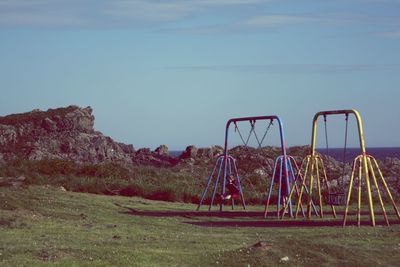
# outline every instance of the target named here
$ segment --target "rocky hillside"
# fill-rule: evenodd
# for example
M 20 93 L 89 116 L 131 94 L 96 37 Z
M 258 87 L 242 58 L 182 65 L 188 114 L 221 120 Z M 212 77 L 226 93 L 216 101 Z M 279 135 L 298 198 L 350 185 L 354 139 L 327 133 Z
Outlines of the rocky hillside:
M 46 111 L 34 110 L 27 113 L 9 115 L 4 117 L 0 117 L 0 160 L 6 161 L 18 158 L 33 160 L 52 159 L 61 159 L 70 160 L 79 163 L 88 163 L 93 164 L 107 162 L 114 162 L 123 164 L 142 163 L 169 166 L 175 164 L 176 160 L 169 157 L 167 148 L 162 146 L 153 152 L 147 149 L 141 149 L 135 152 L 134 146 L 116 142 L 111 138 L 102 134 L 94 129 L 94 118 L 91 107 L 82 108 L 75 106 L 70 106 L 65 108 L 50 109 Z

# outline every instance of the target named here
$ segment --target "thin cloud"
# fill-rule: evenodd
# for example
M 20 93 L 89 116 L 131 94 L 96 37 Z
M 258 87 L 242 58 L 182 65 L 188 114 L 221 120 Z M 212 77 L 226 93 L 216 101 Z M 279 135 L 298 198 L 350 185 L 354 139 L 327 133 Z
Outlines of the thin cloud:
M 80 1 L 72 0 L 68 1 L 62 0 L 0 0 L 0 26 L 15 26 L 20 27 L 24 26 L 33 27 L 79 27 L 86 26 L 91 23 L 89 17 L 84 15 L 90 12 L 90 3 L 93 3 L 93 0 L 87 0 L 84 5 L 78 3 Z
M 259 32 L 260 31 L 264 32 L 282 28 L 295 27 L 305 27 L 317 25 L 323 27 L 348 27 L 354 25 L 367 27 L 379 27 L 383 29 L 381 34 L 377 34 L 374 36 L 397 37 L 396 31 L 385 31 L 385 29 L 398 28 L 400 25 L 400 16 L 375 16 L 359 14 L 337 13 L 328 13 L 326 14 L 268 14 L 251 16 L 247 18 L 223 24 L 205 25 L 175 28 L 166 28 L 159 31 L 168 32 L 184 33 L 193 34 L 222 34 Z
M 267 64 L 263 65 L 222 65 L 200 66 L 185 66 L 170 68 L 172 69 L 176 69 L 194 71 L 212 71 L 235 72 L 248 72 L 259 73 L 282 74 L 333 74 L 337 73 L 360 72 L 380 71 L 397 70 L 400 68 L 400 64 Z
M 310 23 L 323 22 L 332 21 L 325 18 L 314 17 L 312 16 L 288 15 L 264 15 L 260 16 L 255 16 L 242 20 L 224 24 L 204 25 L 188 27 L 175 28 L 171 28 L 160 30 L 166 32 L 171 32 L 193 34 L 209 34 L 240 33 L 256 31 L 262 29 L 273 29 L 289 25 L 296 25 Z
M 265 15 L 261 16 L 258 16 L 250 18 L 244 21 L 240 22 L 240 25 L 248 27 L 275 27 L 283 25 L 303 23 L 318 22 L 322 21 L 324 20 L 319 18 L 308 16 L 286 15 Z
M 231 6 L 246 6 L 266 3 L 270 1 L 262 0 L 194 0 L 190 1 L 172 0 L 159 1 L 153 0 L 117 0 L 111 1 L 99 0 L 0 0 L 0 26 L 23 26 L 50 27 L 69 26 L 76 27 L 80 26 L 84 27 L 89 25 L 102 27 L 109 24 L 124 25 L 133 25 L 138 22 L 154 22 L 152 23 L 175 21 L 188 18 L 197 12 L 202 12 L 217 8 L 223 8 Z
M 109 17 L 120 20 L 132 21 L 153 21 L 160 22 L 177 20 L 183 18 L 189 14 L 197 9 L 198 7 L 194 5 L 188 5 L 187 3 L 171 2 L 166 1 L 164 2 L 140 1 L 112 1 L 114 2 L 107 3 L 101 12 Z
M 379 33 L 376 35 L 378 36 L 390 38 L 400 38 L 400 31 L 393 31 L 389 32 L 385 32 Z
M 193 0 L 189 1 L 177 0 L 115 0 L 111 1 L 105 0 L 0 0 L 0 27 L 25 27 L 48 28 L 98 28 L 129 27 L 133 28 L 151 26 L 151 28 L 159 28 L 158 32 L 173 32 L 185 34 L 222 34 L 263 32 L 284 27 L 308 27 L 317 25 L 326 26 L 344 26 L 356 24 L 368 27 L 381 27 L 374 32 L 383 32 L 374 36 L 397 38 L 396 30 L 400 25 L 400 16 L 375 16 L 359 14 L 337 14 L 327 13 L 305 14 L 290 13 L 274 14 L 263 14 L 264 7 L 275 4 L 270 0 Z M 242 8 L 251 7 L 251 13 L 236 13 Z M 208 16 L 208 22 L 202 21 L 202 16 Z M 218 16 L 223 9 L 225 16 Z M 235 12 L 231 12 L 235 6 Z M 179 24 L 184 26 L 175 27 Z
M 106 3 L 102 9 L 102 13 L 110 15 L 114 18 L 118 19 L 137 20 L 158 22 L 173 21 L 186 18 L 194 13 L 214 8 L 243 5 L 251 5 L 265 3 L 270 1 L 262 0 L 203 0 L 181 1 L 177 0 L 163 1 L 135 0 L 118 0 Z

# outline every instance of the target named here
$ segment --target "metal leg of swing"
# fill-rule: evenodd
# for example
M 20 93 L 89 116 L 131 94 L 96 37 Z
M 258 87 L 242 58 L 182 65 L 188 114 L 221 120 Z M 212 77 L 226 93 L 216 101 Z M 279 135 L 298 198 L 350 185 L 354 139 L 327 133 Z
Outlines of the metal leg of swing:
M 313 188 L 314 176 L 313 178 L 314 169 L 316 158 L 314 157 L 313 156 L 311 160 L 310 171 L 310 176 L 309 189 L 309 193 L 307 201 L 307 218 L 310 219 L 311 217 L 311 206 L 312 198 Z M 321 213 L 321 210 L 320 211 Z
M 292 175 L 293 184 L 292 188 L 294 187 L 296 194 L 299 195 L 299 191 L 296 179 L 297 179 L 297 176 L 295 174 L 292 162 L 293 160 L 295 165 L 296 163 L 292 157 L 289 157 L 288 159 L 289 169 Z M 291 212 L 290 210 L 291 217 L 293 217 L 293 213 L 292 200 L 290 196 L 289 198 L 290 192 L 288 192 L 288 203 L 290 206 Z M 300 203 L 300 205 L 303 217 L 305 216 L 304 209 L 302 203 Z M 300 173 L 298 174 L 301 180 L 302 180 Z M 295 166 L 296 168 L 298 166 L 296 164 Z M 298 168 L 297 168 L 298 172 L 299 172 Z M 290 190 L 291 192 L 291 189 Z
M 221 188 L 221 196 L 225 196 L 226 190 L 226 182 L 227 178 L 228 164 L 229 157 L 227 156 L 225 156 L 223 162 L 223 170 L 224 168 L 223 174 L 223 178 Z M 220 212 L 224 211 L 223 210 L 224 203 L 222 200 L 220 203 Z
M 372 166 L 371 160 L 368 156 L 368 164 L 374 183 L 374 184 L 376 188 L 378 195 L 378 196 L 382 210 L 386 224 L 388 225 L 386 226 L 390 226 L 390 225 L 384 205 L 381 194 L 377 181 L 375 173 Z
M 311 204 L 314 211 L 317 217 L 318 216 L 319 216 L 318 210 L 317 209 L 313 201 L 313 199 L 311 203 Z M 305 214 L 304 209 L 302 203 L 302 202 L 300 202 L 301 210 L 302 208 L 302 214 L 304 218 L 305 216 Z M 309 192 L 306 186 L 302 186 L 302 189 L 303 187 L 307 195 L 308 193 L 309 195 Z M 298 177 L 300 178 L 302 183 L 303 183 L 303 179 L 304 177 L 303 178 L 300 174 Z M 306 171 L 308 167 L 306 165 Z M 300 200 L 301 201 L 301 198 L 299 198 Z M 297 165 L 296 162 L 295 164 Z M 299 197 L 299 192 L 298 195 Z
M 281 218 L 282 220 L 285 216 L 285 214 L 288 208 L 289 202 L 288 200 L 288 202 L 283 209 L 282 216 L 281 214 Z M 296 187 L 292 187 L 292 189 L 290 191 L 288 199 L 292 199 L 293 194 L 296 189 L 294 188 Z
M 231 164 L 232 159 L 230 158 L 227 159 L 228 169 L 228 174 L 232 176 L 232 165 L 231 167 L 232 162 Z M 231 199 L 231 207 L 233 211 L 234 209 L 234 205 L 235 205 L 233 197 Z M 235 180 L 236 177 L 237 176 L 233 176 Z
M 289 194 L 288 195 L 288 201 L 285 205 L 281 216 L 281 219 L 283 219 L 286 212 L 288 208 L 288 206 L 291 202 L 294 191 L 299 195 L 299 194 L 296 182 L 296 178 L 294 178 L 294 185 L 290 190 Z M 302 209 L 303 215 L 304 218 L 304 210 L 302 204 L 301 199 L 299 199 L 299 202 Z M 293 174 L 293 168 L 289 159 L 289 164 L 292 171 Z M 305 187 L 304 184 L 302 184 L 302 188 Z M 299 177 L 301 177 L 300 172 L 299 173 Z M 297 169 L 298 169 L 297 165 L 296 165 Z M 297 163 L 294 161 L 295 164 Z M 296 215 L 297 217 L 297 212 Z M 303 180 L 301 181 L 303 182 Z
M 243 209 L 246 210 L 246 206 L 244 198 L 243 191 L 241 184 L 240 178 L 237 167 L 236 162 L 237 161 L 233 160 L 234 172 L 235 172 L 238 184 L 239 192 L 241 199 Z
M 359 228 L 361 225 L 361 204 L 362 198 L 361 200 L 362 194 L 362 161 L 360 157 L 359 164 L 358 182 L 358 198 L 357 215 L 357 224 Z
M 284 182 L 286 183 L 286 192 L 284 192 L 287 197 L 287 202 L 289 206 L 289 212 L 291 219 L 293 216 L 292 202 L 288 197 L 290 193 L 290 180 L 293 180 L 294 183 L 294 175 L 291 169 L 290 167 L 289 169 L 288 157 L 286 156 L 287 157 L 282 157 L 284 158 L 285 170 L 285 174 L 286 178 Z M 283 210 L 283 214 L 285 211 L 286 210 Z
M 289 161 L 289 165 L 293 175 L 294 180 L 293 178 L 294 189 L 298 197 L 299 195 L 299 189 L 297 183 L 297 178 L 300 178 L 301 182 L 300 180 L 301 184 L 303 180 L 301 176 L 300 171 L 297 165 L 297 164 L 293 158 L 290 158 Z M 296 176 L 293 174 L 295 173 L 294 170 L 293 165 L 291 162 L 292 160 L 298 172 L 298 175 Z M 303 217 L 305 217 L 304 209 L 302 203 L 301 201 L 300 206 L 302 213 Z M 288 200 L 292 203 L 291 194 L 292 188 L 289 194 Z
M 281 196 L 282 198 L 281 194 L 282 184 L 282 175 L 283 169 L 282 171 L 283 165 L 283 161 L 281 157 L 280 160 L 280 170 L 279 181 L 278 186 L 279 184 L 278 192 L 277 209 L 277 218 L 280 218 L 279 211 L 280 213 Z
M 394 200 L 387 184 L 385 180 L 377 162 L 373 157 L 373 160 L 377 170 L 378 170 L 379 176 L 380 177 L 382 182 L 390 199 L 395 212 L 399 220 L 400 218 L 400 214 L 396 204 Z
M 209 207 L 209 210 L 210 212 L 215 198 L 215 196 L 217 189 L 221 174 L 223 163 L 223 162 L 222 160 L 219 166 L 219 170 L 218 173 L 214 187 L 211 200 Z
M 320 178 L 319 168 L 318 159 L 316 161 L 316 174 L 317 186 L 319 202 L 320 210 L 320 218 L 323 218 L 323 207 L 321 191 Z
M 305 169 L 305 173 L 303 177 L 302 185 L 300 191 L 298 202 L 296 207 L 295 218 L 297 218 L 298 213 L 300 205 L 301 203 L 302 205 L 302 197 L 304 190 L 305 187 L 306 189 L 306 183 L 308 172 L 308 170 L 310 162 L 310 157 L 307 157 L 307 161 Z
M 302 180 L 302 184 L 301 191 L 299 196 L 299 200 L 298 204 L 300 203 L 302 207 L 302 196 L 303 192 L 302 191 L 303 189 L 308 196 L 310 194 L 308 189 L 306 185 L 306 182 L 307 174 L 309 166 L 310 158 L 308 158 L 305 170 L 305 173 L 303 177 L 299 176 Z M 311 198 L 311 204 L 312 208 L 314 211 L 316 216 L 319 216 L 319 213 L 315 205 L 313 200 Z M 299 207 L 298 205 L 296 211 L 295 215 L 295 219 L 297 216 Z M 305 217 L 306 216 L 303 211 L 303 217 Z
M 363 155 L 362 160 L 362 164 L 364 171 L 365 179 L 367 187 L 368 205 L 369 203 L 370 218 L 371 224 L 374 228 L 376 226 L 375 221 L 374 209 L 373 204 L 372 196 L 371 185 L 369 175 L 367 156 L 365 155 Z
M 217 168 L 218 165 L 221 158 L 218 158 L 213 168 L 213 170 L 211 174 L 208 179 L 206 187 L 203 192 L 202 195 L 202 196 L 197 208 L 197 212 L 199 210 L 204 200 L 207 193 L 213 177 Z
M 354 177 L 357 159 L 358 158 L 356 158 L 353 163 L 353 168 L 349 184 L 349 189 L 347 194 L 346 205 L 343 218 L 343 227 L 347 226 L 346 225 L 347 216 L 349 207 L 352 190 L 353 181 Z
M 274 168 L 271 180 L 271 182 L 268 195 L 267 198 L 265 206 L 264 214 L 264 218 L 268 217 L 267 216 L 269 205 L 270 200 L 273 188 L 274 182 L 274 178 L 276 174 L 276 171 L 279 158 L 277 158 L 274 165 Z

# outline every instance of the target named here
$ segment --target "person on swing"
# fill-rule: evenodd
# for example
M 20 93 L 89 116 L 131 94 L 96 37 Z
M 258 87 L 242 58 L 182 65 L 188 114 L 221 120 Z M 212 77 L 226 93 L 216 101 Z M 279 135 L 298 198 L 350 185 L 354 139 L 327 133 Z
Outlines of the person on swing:
M 240 192 L 238 187 L 235 182 L 234 177 L 230 174 L 228 174 L 226 180 L 226 190 L 225 194 L 221 195 L 220 196 L 221 201 L 232 199 L 236 199 L 239 195 Z

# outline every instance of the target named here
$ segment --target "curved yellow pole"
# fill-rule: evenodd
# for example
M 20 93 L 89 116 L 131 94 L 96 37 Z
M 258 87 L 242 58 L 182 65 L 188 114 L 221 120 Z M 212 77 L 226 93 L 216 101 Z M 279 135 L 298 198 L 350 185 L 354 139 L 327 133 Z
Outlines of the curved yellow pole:
M 362 121 L 358 111 L 353 109 L 348 109 L 350 110 L 343 110 L 327 111 L 323 111 L 316 113 L 313 119 L 312 137 L 311 144 L 312 144 L 311 151 L 311 155 L 315 155 L 316 142 L 317 122 L 318 118 L 321 116 L 335 115 L 346 114 L 354 114 L 355 117 L 357 121 L 359 135 L 360 147 L 362 154 L 364 155 L 366 154 L 365 141 L 364 143 L 363 130 Z
M 357 110 L 351 109 L 346 110 L 323 111 L 316 113 L 313 119 L 312 137 L 311 144 L 311 154 L 313 158 L 317 152 L 315 151 L 316 145 L 317 123 L 319 116 L 338 115 L 343 114 L 347 115 L 352 114 L 355 116 L 357 122 L 358 128 L 360 147 L 362 155 L 362 168 L 364 172 L 367 186 L 369 207 L 370 213 L 371 224 L 375 227 L 375 221 L 371 190 L 369 177 L 369 173 L 367 157 L 364 138 L 363 131 L 362 121 L 360 116 Z M 352 190 L 351 186 L 348 190 Z

